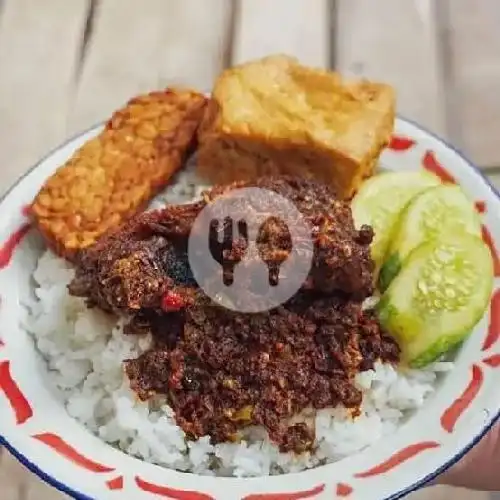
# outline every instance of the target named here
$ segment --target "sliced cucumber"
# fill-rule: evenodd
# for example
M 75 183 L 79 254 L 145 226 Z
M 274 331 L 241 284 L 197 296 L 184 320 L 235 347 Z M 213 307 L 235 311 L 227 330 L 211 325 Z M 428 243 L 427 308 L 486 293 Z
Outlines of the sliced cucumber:
M 483 315 L 488 304 L 493 284 L 493 267 L 490 252 L 487 246 L 480 238 L 464 233 L 459 233 L 440 240 L 432 240 L 421 245 L 410 254 L 403 268 L 384 294 L 377 306 L 378 317 L 383 327 L 396 338 L 402 350 L 403 360 L 413 367 L 421 367 L 433 361 L 463 341 Z
M 357 227 L 367 224 L 373 227 L 375 234 L 374 240 L 371 247 L 372 257 L 378 269 L 382 264 L 391 238 L 392 233 L 401 211 L 414 196 L 426 189 L 440 184 L 439 178 L 425 171 L 413 171 L 411 172 L 392 172 L 378 175 L 364 182 L 361 188 L 353 200 L 351 205 L 354 219 Z
M 447 184 L 427 189 L 412 199 L 403 212 L 392 235 L 392 239 L 379 278 L 379 289 L 384 291 L 400 270 L 404 260 L 412 250 L 424 242 L 432 240 L 445 233 L 467 233 L 478 236 L 481 234 L 481 222 L 473 204 L 467 197 L 459 186 Z

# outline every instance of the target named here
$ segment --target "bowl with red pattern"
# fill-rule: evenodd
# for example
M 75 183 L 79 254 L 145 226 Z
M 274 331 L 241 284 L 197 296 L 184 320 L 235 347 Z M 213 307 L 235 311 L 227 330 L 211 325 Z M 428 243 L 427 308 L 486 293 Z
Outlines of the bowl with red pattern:
M 481 218 L 483 238 L 490 248 L 494 266 L 495 280 L 491 301 L 486 313 L 467 340 L 449 360 L 434 367 L 433 373 L 406 375 L 401 391 L 420 390 L 411 403 L 393 403 L 382 419 L 373 420 L 368 412 L 363 426 L 348 427 L 333 414 L 316 420 L 317 429 L 327 421 L 335 430 L 332 438 L 324 437 L 318 455 L 301 461 L 277 455 L 265 463 L 264 444 L 246 445 L 239 449 L 213 448 L 208 442 L 206 450 L 186 446 L 175 460 L 155 453 L 148 427 L 136 426 L 134 438 L 127 434 L 113 437 L 114 428 L 97 420 L 85 420 L 74 391 L 67 398 L 60 379 L 65 372 L 59 361 L 46 359 L 52 346 L 46 338 L 34 339 L 27 321 L 27 310 L 34 299 L 48 304 L 42 284 L 67 279 L 72 269 L 50 259 L 24 208 L 29 205 L 45 180 L 81 145 L 101 130 L 97 127 L 75 137 L 48 155 L 13 186 L 1 201 L 0 243 L 0 442 L 30 470 L 55 487 L 77 499 L 131 498 L 149 500 L 164 498 L 183 500 L 282 500 L 350 498 L 358 500 L 399 498 L 418 488 L 455 463 L 485 434 L 498 418 L 500 407 L 500 263 L 497 252 L 500 242 L 500 199 L 495 190 L 475 167 L 451 146 L 409 121 L 399 118 L 391 141 L 381 158 L 382 167 L 395 171 L 429 170 L 444 182 L 459 184 L 474 202 Z M 383 370 L 363 380 L 379 395 L 372 395 L 371 403 L 378 412 L 384 379 L 395 375 Z M 357 431 L 367 430 L 378 438 L 369 438 L 359 446 Z M 210 457 L 225 465 L 214 472 L 208 462 Z M 51 303 L 56 306 L 67 299 L 57 294 Z M 38 268 L 42 257 L 48 266 L 43 274 Z M 154 417 L 154 423 L 159 425 L 160 417 Z M 126 425 L 135 425 L 130 419 Z

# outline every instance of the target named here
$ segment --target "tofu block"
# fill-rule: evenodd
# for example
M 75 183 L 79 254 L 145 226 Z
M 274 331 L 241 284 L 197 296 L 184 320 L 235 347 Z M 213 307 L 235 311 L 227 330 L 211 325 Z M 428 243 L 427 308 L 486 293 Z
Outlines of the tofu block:
M 395 113 L 395 92 L 389 85 L 365 81 L 344 81 L 338 73 L 303 66 L 294 58 L 284 55 L 275 55 L 228 69 L 222 73 L 216 82 L 199 131 L 198 174 L 207 181 L 214 183 L 227 183 L 239 180 L 251 180 L 263 175 L 289 174 L 319 180 L 333 187 L 340 198 L 349 199 L 354 195 L 363 179 L 372 175 L 381 152 L 388 143 L 393 130 Z

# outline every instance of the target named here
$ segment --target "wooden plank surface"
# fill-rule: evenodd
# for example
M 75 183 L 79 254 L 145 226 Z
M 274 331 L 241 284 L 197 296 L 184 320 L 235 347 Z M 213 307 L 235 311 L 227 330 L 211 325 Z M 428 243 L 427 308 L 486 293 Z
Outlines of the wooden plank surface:
M 2 500 L 17 500 L 22 498 L 22 494 L 24 487 L 25 480 L 28 475 L 28 473 L 16 462 L 0 447 L 0 474 L 1 496 Z M 47 499 L 39 499 L 42 500 L 49 500 Z
M 88 43 L 75 101 L 68 127 L 72 133 L 87 128 L 109 116 L 111 112 L 120 107 L 134 95 L 159 87 L 160 83 L 160 71 L 158 63 L 164 39 L 164 20 L 168 13 L 164 0 L 102 0 L 96 8 L 91 36 Z
M 69 497 L 48 485 L 22 466 L 18 461 L 5 451 L 0 457 L 0 500 L 69 500 Z
M 479 166 L 490 167 L 500 167 L 500 149 L 498 145 L 500 134 L 500 2 L 496 0 L 445 0 L 448 28 L 448 38 L 453 86 L 455 94 L 454 103 L 456 110 L 456 117 L 460 132 L 462 145 L 465 151 Z
M 43 155 L 64 139 L 75 71 L 78 63 L 80 47 L 87 15 L 88 0 L 43 0 L 4 0 L 0 17 L 0 166 L 5 186 L 9 184 Z
M 191 86 L 207 92 L 211 90 L 214 81 L 224 66 L 228 63 L 232 16 L 234 3 L 226 0 L 213 0 L 200 2 L 199 0 L 164 0 L 168 7 L 169 15 L 165 20 L 164 27 L 165 38 L 161 53 L 160 65 L 161 74 L 160 81 L 162 85 L 180 84 Z
M 212 82 L 222 67 L 231 5 L 224 0 L 212 0 L 208 2 L 168 0 L 103 0 L 96 10 L 92 36 L 89 42 L 70 125 L 72 131 L 81 130 L 108 117 L 112 111 L 123 105 L 129 98 L 140 93 L 174 84 L 191 85 L 206 91 L 210 90 Z
M 284 53 L 298 57 L 304 63 L 316 66 L 328 67 L 330 59 L 329 20 L 329 0 L 238 0 L 237 7 L 237 15 L 234 34 L 233 55 L 232 60 L 235 64 L 274 53 Z
M 3 9 L 0 13 L 0 190 L 70 132 L 86 127 L 100 120 L 134 94 L 170 84 L 189 84 L 209 91 L 213 80 L 232 54 L 233 64 L 279 51 L 289 53 L 312 65 L 329 66 L 333 55 L 338 68 L 351 75 L 363 75 L 390 81 L 399 91 L 400 112 L 439 133 L 448 133 L 444 95 L 453 90 L 460 123 L 458 139 L 476 162 L 500 165 L 494 139 L 500 128 L 499 60 L 500 50 L 500 2 L 496 0 L 439 0 L 445 7 L 444 27 L 439 25 L 433 0 L 335 0 L 213 0 L 202 2 L 195 0 L 93 0 L 97 7 L 81 72 L 77 71 L 90 0 L 0 0 Z M 0 500 L 63 500 L 66 496 L 47 486 L 27 471 L 6 453 L 0 451 Z M 488 494 L 438 487 L 423 490 L 409 497 L 413 500 L 487 500 Z M 451 54 L 451 75 L 444 75 L 446 68 L 442 58 L 444 41 Z M 234 31 L 228 28 L 235 8 L 237 22 Z M 227 42 L 232 36 L 235 41 L 231 51 L 227 51 Z M 500 173 L 491 178 L 500 188 Z M 334 24 L 335 40 L 330 40 L 330 28 Z M 337 9 L 333 14 L 328 7 L 335 2 Z
M 434 132 L 446 135 L 445 104 L 443 97 L 443 80 L 440 69 L 435 9 L 435 2 L 427 0 L 337 0 L 334 13 L 336 30 L 335 47 L 335 65 L 343 73 L 350 75 L 364 76 L 385 81 L 395 86 L 398 94 L 398 112 L 404 116 L 420 123 Z
M 404 497 L 408 500 L 490 500 L 489 494 L 485 492 L 476 492 L 459 488 L 455 488 L 444 486 L 435 486 L 437 487 L 424 488 L 419 491 Z

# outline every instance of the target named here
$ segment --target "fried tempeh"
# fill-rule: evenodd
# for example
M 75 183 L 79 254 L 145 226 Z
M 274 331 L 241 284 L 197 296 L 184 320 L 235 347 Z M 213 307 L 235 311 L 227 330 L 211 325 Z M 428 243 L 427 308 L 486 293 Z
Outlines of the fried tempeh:
M 104 233 L 116 227 L 139 211 L 164 187 L 179 168 L 194 145 L 196 133 L 204 111 L 206 99 L 203 95 L 193 91 L 168 89 L 135 97 L 123 108 L 115 112 L 99 135 L 85 144 L 61 167 L 46 182 L 36 197 L 31 207 L 32 214 L 39 229 L 50 247 L 59 254 L 71 260 L 75 258 L 78 251 L 91 245 Z

